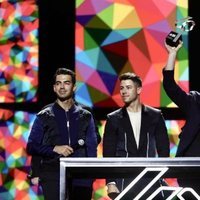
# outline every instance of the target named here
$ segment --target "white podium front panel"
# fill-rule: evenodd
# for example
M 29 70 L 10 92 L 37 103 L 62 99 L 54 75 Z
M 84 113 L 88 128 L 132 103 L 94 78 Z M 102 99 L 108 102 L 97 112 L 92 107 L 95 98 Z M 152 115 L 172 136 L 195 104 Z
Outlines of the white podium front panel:
M 145 172 L 150 171 L 159 171 L 160 177 L 157 178 L 172 178 L 187 177 L 191 177 L 195 178 L 200 177 L 200 157 L 182 157 L 178 158 L 60 158 L 60 200 L 66 200 L 66 184 L 68 179 L 75 178 L 119 178 L 134 177 L 138 176 L 138 179 L 142 177 Z M 177 195 L 179 191 L 179 193 L 183 192 L 183 189 L 179 187 L 180 188 L 167 188 L 176 191 L 172 194 Z M 123 196 L 123 192 L 127 192 L 123 190 L 122 194 Z M 152 196 L 149 200 L 154 198 Z M 165 190 L 166 188 L 160 188 Z M 131 184 L 135 184 L 134 182 Z M 116 199 L 117 200 L 121 198 Z

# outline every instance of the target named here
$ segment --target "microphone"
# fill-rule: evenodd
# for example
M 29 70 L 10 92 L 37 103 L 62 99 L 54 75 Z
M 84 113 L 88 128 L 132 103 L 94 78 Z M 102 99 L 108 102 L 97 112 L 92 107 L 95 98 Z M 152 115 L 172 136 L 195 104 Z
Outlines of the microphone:
M 71 146 L 72 147 L 74 151 L 80 149 L 78 148 L 83 148 L 85 145 L 85 140 L 81 138 L 79 139 L 78 139 L 77 143 Z
M 72 145 L 72 147 L 74 151 L 75 154 L 75 151 L 81 150 L 82 152 L 82 150 L 86 153 L 84 153 L 87 158 L 88 152 L 87 154 L 87 149 L 85 141 L 83 138 L 79 138 L 81 139 L 78 139 L 77 143 L 74 145 Z
M 78 142 L 79 146 L 84 146 L 85 142 L 83 139 L 79 139 Z

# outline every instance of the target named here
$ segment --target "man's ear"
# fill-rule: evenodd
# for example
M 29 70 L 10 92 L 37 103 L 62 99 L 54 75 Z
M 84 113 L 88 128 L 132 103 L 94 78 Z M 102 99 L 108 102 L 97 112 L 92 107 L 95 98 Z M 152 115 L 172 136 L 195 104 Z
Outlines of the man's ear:
M 55 93 L 55 85 L 53 85 L 53 90 Z
M 137 94 L 140 94 L 142 90 L 142 87 L 138 87 L 137 90 Z
M 75 84 L 73 87 L 73 92 L 75 92 L 77 87 L 76 86 Z

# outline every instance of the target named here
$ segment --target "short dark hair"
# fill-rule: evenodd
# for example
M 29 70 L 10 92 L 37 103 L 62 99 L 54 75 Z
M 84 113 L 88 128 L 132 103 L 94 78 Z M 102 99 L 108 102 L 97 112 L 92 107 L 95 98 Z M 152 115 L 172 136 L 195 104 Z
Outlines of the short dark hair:
M 66 75 L 70 75 L 72 79 L 72 83 L 75 84 L 76 82 L 76 76 L 75 72 L 69 69 L 65 68 L 58 68 L 55 73 L 54 76 L 54 82 L 55 84 L 57 75 L 62 75 L 62 74 Z
M 142 87 L 142 81 L 140 77 L 135 74 L 131 72 L 127 72 L 122 74 L 119 76 L 120 83 L 122 80 L 128 80 L 129 79 L 133 81 L 133 82 L 137 84 L 138 87 Z

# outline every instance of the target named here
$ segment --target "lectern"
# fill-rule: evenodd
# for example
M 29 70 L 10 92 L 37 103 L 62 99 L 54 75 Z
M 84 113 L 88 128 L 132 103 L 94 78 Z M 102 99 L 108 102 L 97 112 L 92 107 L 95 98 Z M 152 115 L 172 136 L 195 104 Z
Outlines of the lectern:
M 164 178 L 173 178 L 186 177 L 195 178 L 200 177 L 200 157 L 181 157 L 179 158 L 60 158 L 60 200 L 66 200 L 66 182 L 70 183 L 69 179 L 76 178 L 119 178 L 134 177 L 133 181 L 121 192 L 116 199 L 117 200 L 121 199 L 126 192 L 132 187 L 147 173 L 155 170 L 157 173 L 156 177 L 152 177 L 152 181 L 140 192 L 134 200 L 139 200 L 142 195 L 159 179 Z M 159 192 L 167 190 L 168 191 L 173 191 L 171 195 L 166 199 L 170 200 L 175 196 L 179 196 L 180 200 L 182 198 L 182 194 L 187 191 L 191 192 L 196 199 L 200 199 L 200 196 L 191 188 L 174 187 L 166 186 L 162 186 L 156 190 L 148 199 L 149 200 L 153 199 Z

